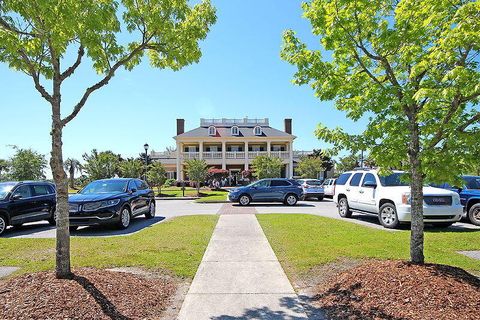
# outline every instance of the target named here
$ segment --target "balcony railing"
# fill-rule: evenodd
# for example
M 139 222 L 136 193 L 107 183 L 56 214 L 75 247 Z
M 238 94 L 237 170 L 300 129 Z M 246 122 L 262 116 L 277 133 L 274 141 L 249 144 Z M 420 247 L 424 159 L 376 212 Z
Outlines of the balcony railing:
M 233 125 L 253 125 L 268 126 L 269 124 L 269 120 L 268 118 L 258 119 L 250 119 L 246 118 L 240 119 L 228 119 L 224 118 L 218 119 L 206 119 L 202 118 L 200 122 L 201 127 L 202 126 L 219 125 L 219 126 L 224 125 L 228 126 Z
M 270 155 L 273 157 L 277 157 L 281 159 L 289 159 L 290 155 L 291 154 L 287 151 L 271 151 Z
M 184 152 L 182 153 L 183 159 L 199 159 L 200 153 L 198 152 Z
M 230 152 L 226 152 L 226 159 L 245 159 L 245 152 L 241 151 L 228 151 Z
M 263 156 L 268 155 L 268 152 L 266 151 L 249 151 L 248 154 L 249 159 L 253 159 L 258 156 Z
M 203 152 L 203 158 L 206 159 L 222 159 L 222 152 L 218 152 L 218 151 L 216 152 Z

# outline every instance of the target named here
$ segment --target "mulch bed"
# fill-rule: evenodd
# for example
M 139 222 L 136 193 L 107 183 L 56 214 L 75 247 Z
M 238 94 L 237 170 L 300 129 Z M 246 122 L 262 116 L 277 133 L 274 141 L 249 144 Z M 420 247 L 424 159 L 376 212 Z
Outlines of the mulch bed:
M 450 266 L 429 264 L 421 266 L 401 261 L 370 261 L 366 263 L 342 273 L 332 279 L 329 283 L 317 288 L 317 293 L 313 298 L 314 305 L 324 310 L 328 318 L 333 320 L 342 319 L 387 319 L 391 320 L 448 319 L 463 320 L 480 318 L 480 280 L 462 269 Z
M 170 303 L 170 298 L 175 292 L 176 286 L 172 281 L 165 278 L 147 277 L 136 274 L 84 268 L 76 270 L 73 280 L 60 280 L 56 279 L 53 272 L 44 272 L 25 275 L 10 279 L 0 284 L 0 319 L 117 319 L 121 320 L 132 319 L 158 319 Z

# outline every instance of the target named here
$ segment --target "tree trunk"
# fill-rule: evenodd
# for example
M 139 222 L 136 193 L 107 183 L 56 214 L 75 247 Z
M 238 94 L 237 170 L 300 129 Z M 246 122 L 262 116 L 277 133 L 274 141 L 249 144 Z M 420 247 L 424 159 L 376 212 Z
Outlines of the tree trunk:
M 62 146 L 62 135 L 63 125 L 61 121 L 60 110 L 60 98 L 56 98 L 52 103 L 52 146 L 50 164 L 57 193 L 57 201 L 56 208 L 57 216 L 56 239 L 56 277 L 59 279 L 68 279 L 72 277 L 70 262 L 70 244 L 69 221 L 68 190 L 68 183 L 67 176 L 64 169 Z
M 424 233 L 423 210 L 423 175 L 421 169 L 419 131 L 419 127 L 415 115 L 410 118 L 410 143 L 408 152 L 411 171 L 411 231 L 410 250 L 411 262 L 418 264 L 424 264 Z
M 200 183 L 201 182 L 197 181 L 197 186 L 196 184 L 197 192 L 197 197 L 200 197 Z
M 73 167 L 71 167 L 69 171 L 69 178 L 70 184 L 70 188 L 73 189 L 75 188 L 74 181 L 74 175 L 75 171 Z

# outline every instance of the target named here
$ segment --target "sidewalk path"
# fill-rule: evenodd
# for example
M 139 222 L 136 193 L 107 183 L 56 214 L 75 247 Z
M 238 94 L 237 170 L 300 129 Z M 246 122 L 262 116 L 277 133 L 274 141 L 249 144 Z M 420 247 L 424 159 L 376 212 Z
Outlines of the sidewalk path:
M 230 213 L 221 215 L 201 263 L 180 311 L 179 319 L 184 320 L 190 319 L 201 320 L 207 319 L 220 320 L 249 319 L 286 319 L 290 320 L 307 319 L 306 315 L 300 302 L 266 238 L 254 214 L 234 214 Z

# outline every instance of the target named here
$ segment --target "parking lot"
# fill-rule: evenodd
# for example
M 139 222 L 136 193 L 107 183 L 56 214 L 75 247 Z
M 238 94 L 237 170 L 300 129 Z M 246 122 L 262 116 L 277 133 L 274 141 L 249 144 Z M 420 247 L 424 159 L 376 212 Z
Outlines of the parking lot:
M 287 214 L 309 214 L 333 218 L 351 222 L 378 229 L 389 230 L 382 227 L 375 216 L 369 216 L 355 213 L 351 219 L 343 219 L 338 216 L 337 209 L 331 199 L 325 199 L 322 201 L 301 201 L 297 205 L 292 207 L 274 203 L 270 203 L 254 204 L 246 208 L 230 203 L 199 203 L 189 200 L 171 200 L 157 201 L 156 218 L 148 220 L 141 217 L 135 218 L 129 228 L 125 230 L 120 230 L 113 227 L 83 227 L 72 233 L 73 236 L 122 236 L 131 234 L 178 216 L 193 215 L 232 213 L 243 213 L 270 214 L 274 213 Z M 41 222 L 26 224 L 19 228 L 9 228 L 2 237 L 6 238 L 55 238 L 55 227 L 50 226 L 47 221 Z M 458 231 L 467 230 L 480 230 L 480 228 L 468 223 L 459 222 L 452 225 L 449 229 Z

